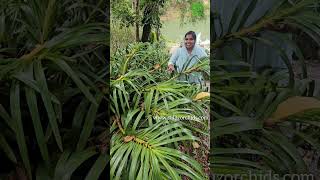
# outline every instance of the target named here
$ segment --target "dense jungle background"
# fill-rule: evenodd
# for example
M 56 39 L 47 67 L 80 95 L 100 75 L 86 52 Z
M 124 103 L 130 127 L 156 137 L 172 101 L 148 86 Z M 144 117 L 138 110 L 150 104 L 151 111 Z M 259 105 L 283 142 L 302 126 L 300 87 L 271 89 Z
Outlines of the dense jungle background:
M 0 7 L 0 158 L 0 179 L 15 179 L 19 180 L 34 179 L 46 180 L 51 179 L 91 179 L 106 178 L 109 172 L 107 166 L 109 154 L 107 150 L 109 126 L 108 120 L 107 101 L 108 96 L 107 85 L 107 79 L 109 71 L 107 64 L 107 55 L 109 43 L 108 28 L 108 9 L 106 1 L 100 0 L 77 1 L 71 0 L 0 0 Z
M 311 0 L 301 0 L 291 1 L 287 0 L 273 1 L 254 0 L 248 1 L 224 1 L 214 0 L 211 9 L 211 32 L 213 53 L 211 61 L 212 68 L 211 75 L 211 112 L 212 116 L 211 127 L 211 135 L 210 164 L 212 176 L 231 175 L 242 174 L 244 179 L 250 178 L 249 174 L 264 175 L 273 174 L 270 179 L 319 179 L 319 53 L 319 1 Z
M 249 174 L 264 175 L 270 173 L 278 175 L 274 179 L 292 179 L 316 179 L 320 177 L 319 161 L 320 95 L 319 81 L 320 9 L 318 0 L 214 0 L 210 1 L 188 0 L 155 1 L 151 0 L 111 0 L 109 17 L 107 2 L 100 0 L 77 1 L 71 0 L 0 0 L 0 179 L 104 179 L 110 175 L 112 179 L 203 179 L 223 177 L 250 179 Z M 170 14 L 187 28 L 205 21 L 210 13 L 210 47 L 206 47 L 209 58 L 201 59 L 201 63 L 178 74 L 169 74 L 166 70 L 172 47 L 180 43 L 166 35 L 171 30 L 165 30 L 166 20 L 170 19 Z M 204 73 L 207 82 L 206 86 L 197 86 L 175 80 L 182 74 L 188 74 L 195 71 Z M 106 60 L 110 38 L 110 62 Z M 184 118 L 189 116 L 202 118 Z M 175 117 L 180 120 L 167 118 Z

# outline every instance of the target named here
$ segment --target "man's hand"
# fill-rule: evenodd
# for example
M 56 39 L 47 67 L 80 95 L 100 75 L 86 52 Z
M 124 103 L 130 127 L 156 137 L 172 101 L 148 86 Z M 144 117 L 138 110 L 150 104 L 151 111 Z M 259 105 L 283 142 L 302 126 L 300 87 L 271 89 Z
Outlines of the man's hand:
M 171 74 L 174 70 L 175 72 L 174 65 L 173 64 L 169 64 L 168 66 L 168 70 Z

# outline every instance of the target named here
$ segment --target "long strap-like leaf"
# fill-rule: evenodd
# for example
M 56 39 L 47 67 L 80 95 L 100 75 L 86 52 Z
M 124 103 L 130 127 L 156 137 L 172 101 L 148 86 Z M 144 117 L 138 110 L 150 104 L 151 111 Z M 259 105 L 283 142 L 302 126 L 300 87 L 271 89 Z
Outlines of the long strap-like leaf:
M 20 85 L 15 81 L 13 81 L 10 92 L 10 105 L 12 117 L 15 123 L 16 135 L 16 137 L 20 153 L 22 160 L 27 172 L 30 179 L 32 179 L 31 167 L 29 159 L 28 150 L 24 132 L 23 127 L 22 119 L 21 118 L 20 99 Z
M 62 142 L 59 130 L 56 114 L 53 107 L 51 100 L 50 94 L 47 85 L 46 78 L 44 74 L 43 67 L 42 69 L 41 61 L 36 61 L 34 65 L 34 68 L 35 76 L 40 88 L 41 88 L 41 96 L 43 100 L 45 107 L 47 111 L 48 116 L 50 125 L 56 140 L 58 146 L 61 151 L 63 151 Z

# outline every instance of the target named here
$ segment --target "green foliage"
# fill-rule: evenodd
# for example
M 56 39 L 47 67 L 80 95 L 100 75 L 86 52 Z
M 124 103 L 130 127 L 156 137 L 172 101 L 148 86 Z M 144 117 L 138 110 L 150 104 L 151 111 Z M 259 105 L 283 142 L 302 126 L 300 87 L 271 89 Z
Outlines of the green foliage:
M 212 115 L 213 125 L 211 129 L 211 169 L 214 174 L 255 174 L 268 174 L 270 171 L 281 176 L 285 174 L 311 174 L 315 172 L 305 158 L 303 152 L 313 153 L 319 151 L 319 116 L 304 115 L 289 117 L 278 123 L 270 125 L 267 121 L 275 111 L 280 103 L 294 96 L 314 96 L 314 86 L 308 78 L 304 60 L 304 56 L 296 42 L 290 40 L 279 26 L 285 26 L 294 33 L 297 28 L 306 33 L 317 42 L 319 33 L 318 24 L 318 15 L 312 11 L 315 0 L 288 1 L 284 0 L 274 4 L 266 14 L 251 24 L 245 25 L 249 17 L 258 6 L 259 1 L 252 1 L 245 6 L 243 1 L 239 1 L 231 16 L 231 20 L 226 28 L 222 28 L 221 16 L 217 13 L 213 21 L 214 25 L 212 34 L 214 38 L 213 46 L 216 52 L 213 58 L 214 71 L 211 75 L 212 87 L 211 100 L 213 108 Z M 257 41 L 274 48 L 288 68 L 281 71 L 267 68 L 258 72 L 251 71 L 252 64 L 250 60 L 256 57 L 259 59 L 260 55 L 252 53 Z M 300 80 L 296 78 L 288 56 L 282 48 L 278 46 L 276 41 L 260 36 L 267 31 L 291 45 L 301 64 L 303 76 Z M 234 58 L 232 60 L 218 59 L 218 54 L 222 52 L 232 54 Z M 240 50 L 235 48 L 234 44 L 240 44 Z
M 181 20 L 182 24 L 185 23 L 185 17 L 187 17 L 189 22 L 194 22 L 205 19 L 205 15 L 207 12 L 204 3 L 201 1 L 196 0 L 188 1 L 190 0 L 176 1 L 170 1 L 158 0 L 160 1 L 146 0 L 129 1 L 127 0 L 123 1 L 119 0 L 111 0 L 111 20 L 113 24 L 117 24 L 121 27 L 131 28 L 135 28 L 136 32 L 140 32 L 140 28 L 143 27 L 142 35 L 138 35 L 140 36 L 142 42 L 153 42 L 155 39 L 154 35 L 158 40 L 161 34 L 157 34 L 162 26 L 160 18 L 172 5 L 178 5 L 179 9 L 181 13 Z M 135 6 L 138 1 L 138 7 Z M 156 34 L 152 34 L 152 32 L 157 32 Z M 124 31 L 121 28 L 120 31 Z M 120 33 L 124 35 L 126 34 Z
M 135 13 L 133 9 L 132 8 L 132 2 L 128 0 L 112 0 L 111 3 L 111 21 L 116 21 L 117 24 L 118 22 L 121 26 L 128 27 L 134 25 L 135 21 Z
M 108 128 L 105 122 L 107 115 L 105 110 L 107 97 L 104 93 L 108 71 L 105 54 L 109 40 L 107 34 L 108 28 L 105 23 L 107 19 L 105 12 L 106 6 L 104 1 L 90 1 L 83 3 L 69 0 L 65 1 L 56 0 L 42 1 L 33 0 L 21 1 L 11 0 L 9 1 L 1 1 L 0 16 L 1 21 L 0 58 L 0 138 L 1 144 L 0 149 L 1 153 L 0 158 L 1 163 L 0 172 L 1 176 L 8 178 L 32 179 L 36 177 L 42 179 L 69 179 L 85 176 L 89 179 L 97 179 L 102 174 L 107 162 L 108 156 L 104 147 L 107 142 L 105 138 Z
M 199 140 L 193 133 L 198 132 L 207 135 L 208 128 L 207 125 L 208 121 L 199 120 L 195 119 L 175 120 L 170 119 L 170 117 L 182 118 L 188 116 L 205 116 L 205 110 L 208 106 L 208 100 L 196 101 L 192 99 L 202 90 L 199 87 L 182 82 L 178 82 L 175 77 L 170 77 L 166 70 L 169 57 L 164 45 L 160 42 L 151 44 L 147 43 L 142 43 L 130 44 L 126 49 L 120 50 L 111 57 L 111 114 L 113 122 L 111 129 L 112 134 L 111 145 L 111 170 L 110 174 L 113 179 L 166 179 L 170 178 L 177 179 L 181 179 L 182 175 L 187 176 L 193 179 L 201 179 L 205 178 L 201 165 L 188 155 L 176 150 L 182 142 Z M 192 123 L 200 123 L 204 128 L 197 128 L 192 126 Z M 198 71 L 203 71 L 200 67 Z
M 127 45 L 129 43 L 134 43 L 135 41 L 134 31 L 132 27 L 130 27 L 126 28 L 121 26 L 119 22 L 112 22 L 110 25 L 111 29 L 110 36 L 110 42 L 112 42 L 110 45 L 110 51 L 112 54 L 116 52 L 119 49 L 124 49 Z
M 204 15 L 204 7 L 203 3 L 199 2 L 195 2 L 191 4 L 191 13 L 192 17 L 199 18 L 204 17 L 205 13 Z
M 180 1 L 173 1 L 172 4 L 175 4 L 180 12 L 180 17 L 181 25 L 189 23 L 196 23 L 196 22 L 205 20 L 209 15 L 210 11 L 210 7 L 207 7 L 203 1 L 201 0 L 182 0 Z

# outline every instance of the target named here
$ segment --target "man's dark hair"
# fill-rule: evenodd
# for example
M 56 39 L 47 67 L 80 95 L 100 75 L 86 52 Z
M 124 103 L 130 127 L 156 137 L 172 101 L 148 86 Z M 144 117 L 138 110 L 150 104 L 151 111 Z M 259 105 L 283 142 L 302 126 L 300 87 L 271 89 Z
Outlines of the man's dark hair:
M 196 42 L 196 33 L 193 31 L 188 31 L 185 35 L 185 39 L 187 35 L 192 35 L 193 38 Z

